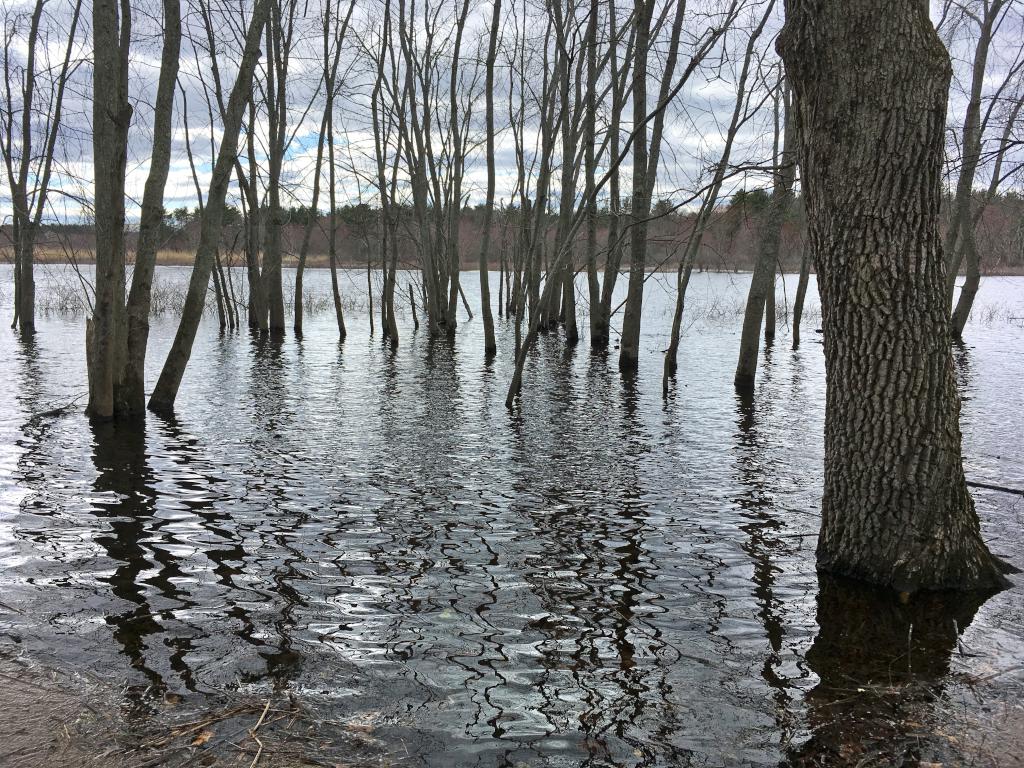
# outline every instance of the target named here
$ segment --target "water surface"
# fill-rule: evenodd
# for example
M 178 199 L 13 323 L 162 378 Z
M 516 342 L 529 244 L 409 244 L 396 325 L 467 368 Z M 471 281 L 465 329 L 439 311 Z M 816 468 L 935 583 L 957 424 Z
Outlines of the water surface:
M 1024 745 L 1018 699 L 1024 662 L 1024 600 L 1018 587 L 986 601 L 921 599 L 910 605 L 818 577 L 813 566 L 822 481 L 824 373 L 816 309 L 809 306 L 800 349 L 794 351 L 784 323 L 773 348 L 763 353 L 754 398 L 740 402 L 731 386 L 748 275 L 694 275 L 677 383 L 663 398 L 659 373 L 674 301 L 660 275 L 649 281 L 639 377 L 624 383 L 614 358 L 545 338 L 528 366 L 521 406 L 509 413 L 503 403 L 511 371 L 511 327 L 499 322 L 499 357 L 484 362 L 480 321 L 465 321 L 452 344 L 415 333 L 403 306 L 397 352 L 371 337 L 364 299 L 349 307 L 349 338 L 339 345 L 330 311 L 307 317 L 303 339 L 219 334 L 213 315 L 203 321 L 173 419 L 149 418 L 143 430 L 90 426 L 79 408 L 47 415 L 86 391 L 82 316 L 44 315 L 33 343 L 0 333 L 4 378 L 0 405 L 0 653 L 21 653 L 120 687 L 137 712 L 173 693 L 191 704 L 287 691 L 339 721 L 372 727 L 377 761 L 398 766 L 605 766 L 834 764 L 986 754 L 969 736 L 986 732 L 1003 745 Z M 986 278 L 956 363 L 964 400 L 965 463 L 971 480 L 1018 487 L 1024 484 L 1019 439 L 1024 430 L 1024 322 L 1024 278 Z M 984 534 L 996 552 L 1024 568 L 1022 497 L 975 489 Z M 176 326 L 171 314 L 154 319 L 148 374 L 153 383 Z M 342 280 L 349 297 L 365 290 L 365 272 Z M 313 269 L 306 286 L 327 295 L 326 273 Z M 159 268 L 166 285 L 187 278 L 187 270 Z M 476 274 L 465 276 L 469 301 L 476 307 Z M 780 307 L 795 290 L 791 276 L 779 291 Z

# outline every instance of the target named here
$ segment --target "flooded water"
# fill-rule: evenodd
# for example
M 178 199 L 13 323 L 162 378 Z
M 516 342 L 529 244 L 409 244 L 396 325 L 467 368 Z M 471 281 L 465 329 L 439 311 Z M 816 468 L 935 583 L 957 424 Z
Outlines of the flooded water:
M 1024 598 L 1019 585 L 987 600 L 922 598 L 909 603 L 818 577 L 813 564 L 822 480 L 824 371 L 815 307 L 808 308 L 801 349 L 793 352 L 787 326 L 761 361 L 755 398 L 739 402 L 731 389 L 747 275 L 694 275 L 676 387 L 663 399 L 660 376 L 673 299 L 657 276 L 649 284 L 639 378 L 623 383 L 614 359 L 544 339 L 528 367 L 521 406 L 509 413 L 503 403 L 511 371 L 511 327 L 499 322 L 499 357 L 484 363 L 480 320 L 464 321 L 453 344 L 414 333 L 403 306 L 396 353 L 370 337 L 366 308 L 349 311 L 349 340 L 339 345 L 330 311 L 307 317 L 303 340 L 220 335 L 212 315 L 201 327 L 173 421 L 150 416 L 144 430 L 90 426 L 79 407 L 47 413 L 85 393 L 84 318 L 66 315 L 42 317 L 34 344 L 0 332 L 0 654 L 19 654 L 118 688 L 126 716 L 143 722 L 171 696 L 193 707 L 286 691 L 331 721 L 362 729 L 368 764 L 423 766 L 916 765 L 918 760 L 1004 764 L 1024 749 Z M 957 363 L 964 400 L 965 463 L 972 482 L 1024 486 L 1024 278 L 986 278 Z M 1024 568 L 1024 497 L 975 488 L 984 533 L 995 552 Z M 149 375 L 154 380 L 177 324 L 171 315 L 154 319 Z M 353 272 L 342 283 L 349 295 L 365 290 L 365 273 Z M 327 293 L 326 274 L 313 270 L 306 285 Z M 172 284 L 188 271 L 160 268 L 160 279 Z M 465 286 L 474 307 L 476 275 Z M 778 302 L 795 293 L 791 276 Z

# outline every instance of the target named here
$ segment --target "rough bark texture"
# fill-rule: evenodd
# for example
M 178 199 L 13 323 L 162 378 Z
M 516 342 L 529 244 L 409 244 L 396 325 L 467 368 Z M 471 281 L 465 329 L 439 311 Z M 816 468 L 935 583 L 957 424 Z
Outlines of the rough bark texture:
M 951 71 L 950 60 L 931 23 L 926 2 L 892 4 L 884 0 L 786 0 L 786 24 L 778 42 L 796 97 L 801 166 L 808 216 L 810 245 L 822 301 L 827 382 L 823 519 L 818 548 L 819 568 L 902 590 L 994 588 L 1004 583 L 998 563 L 984 545 L 962 467 L 959 401 L 948 340 L 949 328 L 938 222 L 946 100 Z

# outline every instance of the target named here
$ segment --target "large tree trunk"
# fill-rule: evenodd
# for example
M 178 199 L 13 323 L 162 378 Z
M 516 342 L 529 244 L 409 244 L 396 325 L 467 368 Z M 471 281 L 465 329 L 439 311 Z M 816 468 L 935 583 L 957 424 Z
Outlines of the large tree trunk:
M 206 204 L 202 214 L 200 239 L 181 321 L 149 403 L 149 409 L 159 412 L 171 412 L 192 348 L 205 305 L 209 281 L 220 236 L 227 190 L 234 164 L 242 115 L 252 86 L 253 72 L 259 57 L 262 32 L 269 14 L 271 0 L 258 0 L 253 10 L 237 75 L 225 112 L 223 134 L 212 176 Z
M 163 215 L 164 191 L 169 172 L 173 123 L 173 108 L 180 54 L 181 31 L 180 0 L 163 0 L 164 36 L 160 73 L 154 112 L 153 145 L 150 169 L 144 190 L 134 271 L 126 309 L 127 333 L 124 366 L 117 389 L 115 408 L 119 417 L 139 417 L 145 412 L 144 371 L 148 341 L 152 286 Z
M 946 105 L 951 69 L 949 58 L 929 19 L 927 2 L 893 4 L 886 0 L 786 0 L 786 23 L 778 44 L 795 91 L 810 241 L 822 302 L 826 368 L 825 476 L 818 567 L 901 590 L 994 588 L 1005 583 L 998 564 L 981 539 L 978 519 L 966 486 L 961 456 L 960 405 L 954 377 L 938 221 Z
M 125 275 L 124 232 L 125 215 L 124 198 L 128 133 L 132 112 L 128 98 L 127 79 L 131 23 L 130 6 L 126 0 L 114 0 L 95 0 L 93 6 L 94 67 L 93 72 L 93 161 L 95 172 L 95 201 L 96 275 L 94 312 L 86 327 L 87 340 L 86 344 L 89 391 L 87 411 L 92 418 L 102 420 L 113 419 L 122 319 Z

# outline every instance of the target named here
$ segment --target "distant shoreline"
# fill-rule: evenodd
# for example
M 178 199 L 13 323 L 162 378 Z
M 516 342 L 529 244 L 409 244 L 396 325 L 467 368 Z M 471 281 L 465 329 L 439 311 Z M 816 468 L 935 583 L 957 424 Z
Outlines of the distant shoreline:
M 157 266 L 192 266 L 194 262 L 194 254 L 186 251 L 171 250 L 159 252 L 157 256 Z M 34 263 L 40 265 L 70 264 L 65 253 L 43 250 L 35 254 Z M 983 269 L 981 277 L 1001 277 L 1024 276 L 1024 266 Z M 704 269 L 695 271 L 730 274 L 750 274 L 752 270 L 750 266 L 733 267 L 726 265 L 706 265 Z M 325 269 L 330 266 L 327 254 L 311 254 L 307 256 L 306 267 L 314 269 Z M 337 267 L 343 269 L 361 269 L 367 266 L 366 262 L 357 262 L 339 258 Z M 77 257 L 75 263 L 83 265 L 94 265 L 95 261 L 90 252 Z M 287 268 L 295 268 L 298 261 L 296 257 L 287 255 L 283 257 L 283 266 Z M 0 263 L 12 264 L 13 258 L 9 250 L 5 249 L 0 252 Z M 475 259 L 462 263 L 462 271 L 476 271 L 478 262 Z M 663 273 L 676 271 L 678 264 L 666 264 L 655 270 Z M 238 268 L 246 266 L 240 259 L 236 259 L 230 266 Z M 490 271 L 499 271 L 500 264 L 492 261 L 489 265 Z M 796 273 L 795 269 L 787 269 L 786 274 Z M 372 263 L 371 267 L 378 268 L 380 264 Z M 628 270 L 628 264 L 624 264 L 622 268 Z

